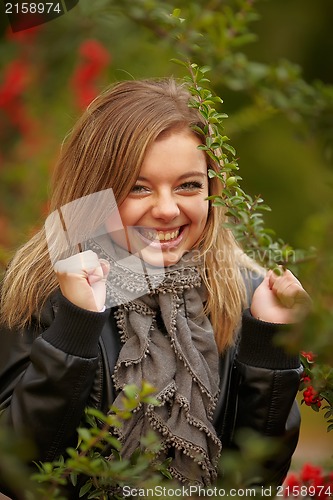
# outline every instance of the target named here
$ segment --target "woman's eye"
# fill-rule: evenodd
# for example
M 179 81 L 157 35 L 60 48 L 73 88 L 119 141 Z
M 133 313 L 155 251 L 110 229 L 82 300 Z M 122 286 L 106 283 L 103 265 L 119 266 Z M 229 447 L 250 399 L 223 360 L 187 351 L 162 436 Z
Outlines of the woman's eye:
M 203 187 L 204 187 L 202 183 L 198 181 L 189 181 L 180 185 L 178 189 L 189 191 L 193 191 L 203 189 Z
M 140 185 L 134 185 L 131 190 L 131 194 L 144 194 L 149 192 L 149 189 L 147 187 Z

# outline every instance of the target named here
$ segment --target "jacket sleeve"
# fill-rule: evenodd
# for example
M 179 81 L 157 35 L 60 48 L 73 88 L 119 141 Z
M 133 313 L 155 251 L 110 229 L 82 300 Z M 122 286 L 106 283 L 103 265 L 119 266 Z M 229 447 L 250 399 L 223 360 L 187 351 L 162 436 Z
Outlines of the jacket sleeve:
M 73 443 L 73 439 L 88 400 L 98 363 L 98 339 L 110 312 L 97 313 L 86 311 L 77 307 L 60 295 L 56 315 L 45 328 L 32 324 L 23 331 L 15 331 L 1 330 L 0 370 L 0 398 L 1 422 L 6 424 L 18 434 L 23 434 L 31 438 L 37 449 L 37 460 L 51 461 L 64 452 L 66 448 Z
M 283 326 L 259 321 L 252 317 L 250 311 L 246 310 L 243 314 L 242 325 L 238 347 L 226 353 L 221 360 L 221 367 L 220 371 L 222 387 L 215 425 L 225 448 L 235 447 L 234 438 L 240 428 L 250 428 L 262 435 L 278 438 L 279 448 L 277 453 L 264 465 L 262 473 L 262 484 L 282 484 L 289 468 L 291 459 L 298 441 L 300 418 L 299 412 L 295 399 L 299 386 L 301 370 L 299 356 L 287 353 L 282 347 L 276 344 L 276 335 Z

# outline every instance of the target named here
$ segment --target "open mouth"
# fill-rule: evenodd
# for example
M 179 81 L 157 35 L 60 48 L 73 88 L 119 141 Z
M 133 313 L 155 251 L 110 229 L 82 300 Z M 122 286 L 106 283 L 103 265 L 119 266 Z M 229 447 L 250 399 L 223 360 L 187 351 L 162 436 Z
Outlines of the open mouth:
M 137 228 L 138 231 L 143 238 L 147 241 L 154 243 L 163 244 L 177 242 L 183 230 L 183 226 L 177 228 L 163 231 L 161 230 L 156 230 L 152 228 L 147 228 L 143 227 Z

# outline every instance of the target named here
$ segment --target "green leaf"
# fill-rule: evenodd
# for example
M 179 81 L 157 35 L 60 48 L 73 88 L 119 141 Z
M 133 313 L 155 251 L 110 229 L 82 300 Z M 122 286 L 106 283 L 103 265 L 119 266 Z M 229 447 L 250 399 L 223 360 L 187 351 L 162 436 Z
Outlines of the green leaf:
M 97 409 L 92 407 L 90 407 L 85 410 L 87 415 L 96 418 L 101 421 L 104 422 L 108 421 L 107 420 L 107 415 L 104 414 L 104 413 Z M 93 424 L 96 422 L 92 421 L 90 422 Z
M 123 391 L 128 398 L 132 400 L 133 399 L 138 399 L 139 393 L 140 392 L 138 388 L 135 384 L 129 384 L 124 387 Z
M 211 71 L 211 67 L 207 66 L 203 66 L 201 67 L 200 68 L 200 72 L 204 74 Z
M 81 437 L 83 441 L 87 442 L 88 441 L 92 438 L 91 432 L 86 428 L 79 428 L 78 431 L 79 436 Z
M 211 169 L 209 169 L 208 172 L 208 176 L 209 178 L 213 178 L 218 176 L 217 172 Z M 210 196 L 206 198 L 210 199 L 213 198 L 211 197 L 213 196 Z
M 181 13 L 181 9 L 179 8 L 175 8 L 172 13 L 172 17 L 173 16 L 178 18 L 179 17 Z
M 160 469 L 161 474 L 167 478 L 168 479 L 172 480 L 173 478 L 173 477 L 170 472 L 166 469 Z
M 42 464 L 42 468 L 44 472 L 48 474 L 52 472 L 54 468 L 53 463 L 49 462 L 45 462 Z
M 83 486 L 82 486 L 79 492 L 79 498 L 81 498 L 85 495 L 91 490 L 92 486 L 92 482 L 90 481 L 89 481 Z
M 70 480 L 73 486 L 76 486 L 77 482 L 77 473 L 71 472 L 70 476 Z
M 236 151 L 235 150 L 231 145 L 227 143 L 223 143 L 222 147 L 229 152 L 234 156 L 236 155 Z
M 187 68 L 188 66 L 189 65 L 185 62 L 181 60 L 176 58 L 172 58 L 170 61 L 174 63 L 182 66 Z

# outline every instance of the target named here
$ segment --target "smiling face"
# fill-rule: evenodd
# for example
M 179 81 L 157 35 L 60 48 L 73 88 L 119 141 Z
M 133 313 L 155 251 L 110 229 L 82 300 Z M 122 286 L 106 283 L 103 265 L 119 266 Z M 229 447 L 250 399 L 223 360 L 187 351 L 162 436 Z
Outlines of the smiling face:
M 119 207 L 119 211 L 125 231 L 117 231 L 112 233 L 112 221 L 109 221 L 108 226 L 112 239 L 119 245 L 134 254 L 139 254 L 144 261 L 153 266 L 168 266 L 178 262 L 183 255 L 194 247 L 202 235 L 206 224 L 208 213 L 208 203 L 205 199 L 208 195 L 207 161 L 204 152 L 196 148 L 201 142 L 194 134 L 187 130 L 173 132 L 155 141 L 148 149 L 142 165 L 138 179 L 125 200 Z

